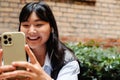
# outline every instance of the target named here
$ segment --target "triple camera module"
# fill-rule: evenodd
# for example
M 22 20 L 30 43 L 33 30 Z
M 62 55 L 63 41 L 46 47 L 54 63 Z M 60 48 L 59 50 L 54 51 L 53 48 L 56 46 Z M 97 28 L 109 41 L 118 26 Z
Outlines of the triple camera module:
M 3 41 L 5 45 L 11 45 L 12 43 L 12 36 L 10 35 L 4 35 L 3 38 L 4 41 Z

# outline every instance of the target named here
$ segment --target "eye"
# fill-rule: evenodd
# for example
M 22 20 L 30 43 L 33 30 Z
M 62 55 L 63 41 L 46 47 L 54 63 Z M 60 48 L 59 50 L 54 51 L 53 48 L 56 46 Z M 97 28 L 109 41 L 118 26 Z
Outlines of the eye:
M 24 25 L 22 26 L 30 26 L 26 24 Z
M 28 23 L 24 22 L 20 24 L 22 25 L 22 26 L 26 28 L 27 28 L 31 25 Z
M 34 26 L 39 27 L 43 26 L 43 24 L 37 24 Z
M 21 26 L 23 26 L 23 27 L 27 28 L 31 25 L 26 24 Z

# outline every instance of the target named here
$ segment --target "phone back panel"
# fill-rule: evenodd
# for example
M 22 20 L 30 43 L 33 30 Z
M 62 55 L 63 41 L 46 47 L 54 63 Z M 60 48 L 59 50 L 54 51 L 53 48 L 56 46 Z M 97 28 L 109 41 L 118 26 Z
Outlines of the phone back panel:
M 25 46 L 25 37 L 23 33 L 21 32 L 6 32 L 2 34 L 2 43 L 3 53 L 3 57 L 4 65 L 8 65 L 12 63 L 10 62 L 17 61 L 26 61 L 26 57 Z

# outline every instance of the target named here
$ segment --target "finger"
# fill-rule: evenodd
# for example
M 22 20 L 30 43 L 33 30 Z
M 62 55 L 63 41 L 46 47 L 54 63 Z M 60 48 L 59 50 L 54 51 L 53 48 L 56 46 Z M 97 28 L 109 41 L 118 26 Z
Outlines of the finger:
M 31 71 L 37 74 L 39 74 L 39 71 L 43 69 L 37 66 L 34 66 L 33 64 L 26 62 L 18 61 L 20 62 L 16 61 L 18 62 L 13 62 L 12 65 L 16 67 L 23 67 L 30 70 Z
M 36 58 L 31 50 L 28 45 L 25 45 L 25 49 L 27 52 L 27 53 L 29 56 L 32 64 L 34 64 L 38 62 Z
M 16 68 L 10 65 L 5 65 L 7 66 L 1 66 L 0 69 L 0 73 L 11 71 L 15 70 Z
M 3 53 L 2 49 L 0 49 L 0 67 L 2 64 L 2 57 Z
M 19 76 L 24 77 L 34 77 L 35 75 L 36 74 L 25 71 L 21 70 L 17 70 L 15 71 L 3 73 L 0 75 L 0 79 L 3 79 L 15 77 L 21 77 Z
M 1 80 L 31 80 L 31 78 L 27 77 L 19 76 L 15 76 L 17 77 L 12 77 L 5 79 L 0 79 Z
M 17 74 L 14 76 L 20 76 L 27 77 L 31 77 L 31 78 L 35 76 L 37 74 L 26 71 L 21 70 L 17 70 L 12 73 L 13 74 Z

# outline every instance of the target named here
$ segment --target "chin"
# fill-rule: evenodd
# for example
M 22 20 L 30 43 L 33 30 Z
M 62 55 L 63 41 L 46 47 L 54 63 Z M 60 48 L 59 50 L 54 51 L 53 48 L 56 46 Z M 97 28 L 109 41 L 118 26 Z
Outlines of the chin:
M 35 45 L 28 44 L 31 49 L 36 49 L 38 47 L 34 44 Z

